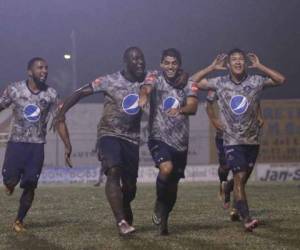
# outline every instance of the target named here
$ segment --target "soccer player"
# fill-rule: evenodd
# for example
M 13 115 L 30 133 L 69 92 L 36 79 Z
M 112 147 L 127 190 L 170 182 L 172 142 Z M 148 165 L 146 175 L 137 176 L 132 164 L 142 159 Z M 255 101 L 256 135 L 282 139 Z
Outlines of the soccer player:
M 47 63 L 43 58 L 35 57 L 29 61 L 27 67 L 28 78 L 29 79 L 9 84 L 0 98 L 0 111 L 12 105 L 13 117 L 12 126 L 7 145 L 2 172 L 5 189 L 7 195 L 12 195 L 16 186 L 20 181 L 20 186 L 23 190 L 20 200 L 19 210 L 15 221 L 12 228 L 17 232 L 25 232 L 24 219 L 31 206 L 34 199 L 34 195 L 42 169 L 44 160 L 44 147 L 48 121 L 50 116 L 54 114 L 57 109 L 58 101 L 57 91 L 45 84 L 48 74 L 48 67 Z M 56 127 L 66 147 L 66 156 L 71 150 L 71 146 L 68 140 L 68 130 L 61 121 Z
M 130 204 L 136 196 L 136 186 L 138 171 L 139 155 L 140 126 L 142 113 L 138 104 L 140 87 L 145 78 L 145 61 L 143 53 L 139 47 L 129 47 L 124 53 L 123 59 L 124 63 L 124 69 L 115 73 L 99 77 L 92 82 L 75 91 L 71 96 L 66 99 L 57 118 L 57 121 L 63 115 L 82 98 L 99 92 L 103 93 L 105 97 L 104 110 L 98 128 L 98 150 L 101 163 L 107 178 L 105 189 L 107 199 L 112 209 L 120 235 L 128 235 L 136 230 L 132 225 L 133 221 L 133 216 Z
M 214 105 L 217 101 L 217 96 L 215 91 L 209 90 L 206 99 L 206 111 L 210 121 L 213 126 L 216 130 L 215 143 L 217 150 L 219 164 L 218 171 L 219 183 L 220 181 L 219 196 L 221 200 L 222 198 L 223 204 L 223 208 L 227 210 L 230 206 L 230 194 L 233 190 L 234 183 L 233 182 L 233 178 L 228 181 L 227 179 L 230 169 L 226 163 L 225 151 L 223 143 L 223 134 L 224 126 L 221 121 L 217 113 L 216 107 Z M 258 113 L 257 117 L 259 125 L 259 127 L 262 127 L 264 123 L 261 110 L 259 104 L 258 109 Z M 237 218 L 235 209 L 233 208 L 231 212 L 230 212 L 232 220 L 236 220 L 234 219 Z
M 156 199 L 153 217 L 152 217 L 154 224 L 159 225 L 159 235 L 168 235 L 168 217 L 173 208 L 176 201 L 178 185 L 180 178 L 184 178 L 184 173 L 187 162 L 189 134 L 189 115 L 193 115 L 197 112 L 198 100 L 197 93 L 198 89 L 193 85 L 193 81 L 187 79 L 181 68 L 182 61 L 180 52 L 174 48 L 170 48 L 163 51 L 160 64 L 161 72 L 150 74 L 146 77 L 145 84 L 142 88 L 140 102 L 146 100 L 148 95 L 150 95 L 149 141 L 148 143 L 151 154 L 156 166 L 159 170 L 156 182 Z M 182 77 L 182 81 L 177 79 Z M 141 106 L 145 105 L 145 101 Z
M 259 149 L 259 134 L 260 126 L 257 118 L 259 101 L 259 95 L 265 88 L 280 85 L 285 82 L 285 77 L 278 72 L 263 65 L 254 53 L 245 54 L 241 49 L 232 49 L 227 56 L 227 67 L 230 73 L 224 76 L 206 79 L 206 75 L 216 70 L 222 70 L 226 69 L 224 65 L 226 57 L 224 54 L 218 56 L 211 65 L 193 75 L 193 79 L 198 83 L 198 87 L 202 89 L 211 89 L 216 91 L 218 98 L 218 105 L 220 109 L 220 117 L 224 127 L 223 135 L 227 165 L 229 166 L 233 173 L 234 181 L 234 194 L 235 206 L 244 223 L 244 227 L 247 231 L 251 231 L 258 226 L 258 220 L 250 218 L 248 203 L 245 190 L 245 186 L 255 164 Z M 251 75 L 247 73 L 247 57 L 251 64 L 248 68 L 256 68 L 267 76 L 262 76 L 255 74 Z

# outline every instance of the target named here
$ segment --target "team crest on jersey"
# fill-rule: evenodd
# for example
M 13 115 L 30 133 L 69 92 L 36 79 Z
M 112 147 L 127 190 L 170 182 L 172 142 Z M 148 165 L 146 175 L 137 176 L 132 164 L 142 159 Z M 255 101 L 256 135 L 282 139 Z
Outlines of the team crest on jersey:
M 41 111 L 39 107 L 37 105 L 33 104 L 28 104 L 23 110 L 23 114 L 25 119 L 30 122 L 34 122 L 32 123 L 39 121 L 41 113 Z
M 122 102 L 122 107 L 125 113 L 129 114 L 130 115 L 134 115 L 136 114 L 140 111 L 140 107 L 138 106 L 139 96 L 136 94 L 130 94 L 126 96 L 125 96 Z
M 170 97 L 170 96 L 166 98 L 163 102 L 163 111 L 167 112 L 168 111 L 173 108 L 180 108 L 180 104 L 178 100 L 176 98 L 172 97 Z
M 249 103 L 246 97 L 241 95 L 235 95 L 237 96 L 233 96 L 230 101 L 230 107 L 233 113 L 237 115 L 241 115 L 245 113 L 247 111 Z

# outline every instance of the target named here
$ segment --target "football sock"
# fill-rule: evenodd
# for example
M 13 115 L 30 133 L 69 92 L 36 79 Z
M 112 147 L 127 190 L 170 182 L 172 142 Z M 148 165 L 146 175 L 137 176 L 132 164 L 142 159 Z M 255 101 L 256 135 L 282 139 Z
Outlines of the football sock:
M 31 206 L 34 199 L 34 189 L 24 189 L 20 199 L 20 204 L 17 217 L 16 219 L 20 221 L 21 222 L 23 222 L 24 219 Z
M 246 221 L 249 219 L 249 210 L 247 202 L 244 200 L 240 200 L 236 202 L 236 208 L 238 211 L 243 220 Z
M 123 194 L 121 190 L 120 181 L 121 176 L 119 168 L 115 167 L 108 170 L 107 175 L 107 179 L 105 187 L 106 196 L 108 200 L 112 210 L 117 223 L 124 219 L 125 218 L 123 208 Z

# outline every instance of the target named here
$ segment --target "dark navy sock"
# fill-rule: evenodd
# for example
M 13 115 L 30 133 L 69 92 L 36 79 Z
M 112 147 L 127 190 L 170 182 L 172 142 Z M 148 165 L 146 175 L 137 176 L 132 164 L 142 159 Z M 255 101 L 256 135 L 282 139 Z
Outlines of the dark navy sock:
M 34 197 L 34 189 L 24 189 L 22 195 L 20 199 L 20 204 L 18 212 L 17 219 L 18 220 L 21 222 L 23 222 L 24 219 L 32 204 Z

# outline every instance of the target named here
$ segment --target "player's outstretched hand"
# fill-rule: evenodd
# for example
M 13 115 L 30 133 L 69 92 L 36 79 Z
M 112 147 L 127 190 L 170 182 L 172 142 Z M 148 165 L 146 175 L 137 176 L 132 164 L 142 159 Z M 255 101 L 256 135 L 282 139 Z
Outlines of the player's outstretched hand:
M 247 56 L 251 63 L 252 64 L 248 67 L 251 68 L 256 68 L 260 65 L 260 61 L 257 55 L 253 53 L 248 53 Z
M 145 95 L 140 95 L 138 103 L 138 105 L 141 109 L 145 109 L 148 103 L 148 97 Z
M 215 70 L 226 70 L 227 68 L 225 66 L 225 60 L 227 56 L 227 54 L 223 53 L 221 54 L 219 54 L 214 60 L 211 65 L 214 69 Z
M 69 147 L 65 147 L 65 162 L 66 166 L 70 167 L 71 168 L 73 167 L 70 157 L 71 157 L 72 149 L 72 148 L 70 145 Z

